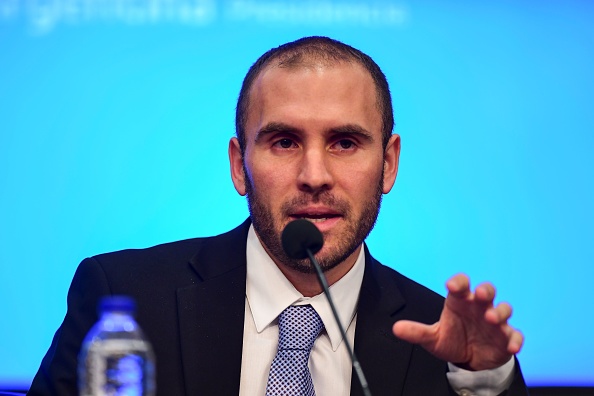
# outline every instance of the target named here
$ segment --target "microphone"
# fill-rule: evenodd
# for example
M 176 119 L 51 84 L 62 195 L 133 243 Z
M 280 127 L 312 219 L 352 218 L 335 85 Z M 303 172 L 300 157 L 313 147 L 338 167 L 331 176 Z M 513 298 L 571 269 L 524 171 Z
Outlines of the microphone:
M 299 219 L 291 222 L 284 229 L 281 236 L 282 245 L 285 252 L 290 258 L 299 259 L 309 258 L 316 271 L 317 277 L 330 306 L 335 320 L 339 328 L 350 357 L 352 362 L 352 365 L 360 383 L 365 396 L 371 396 L 371 393 L 359 362 L 354 353 L 353 349 L 348 340 L 346 332 L 341 322 L 335 305 L 331 296 L 326 278 L 317 260 L 314 256 L 323 246 L 323 235 L 313 223 L 304 219 Z
M 283 249 L 288 256 L 294 259 L 303 259 L 308 257 L 307 248 L 313 254 L 317 253 L 323 246 L 323 235 L 314 224 L 307 220 L 299 219 L 289 223 L 283 231 L 281 237 Z

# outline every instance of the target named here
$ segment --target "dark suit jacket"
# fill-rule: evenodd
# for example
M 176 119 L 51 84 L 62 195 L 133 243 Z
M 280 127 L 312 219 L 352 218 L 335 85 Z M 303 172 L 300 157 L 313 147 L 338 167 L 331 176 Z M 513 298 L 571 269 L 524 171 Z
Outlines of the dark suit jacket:
M 157 391 L 161 395 L 237 395 L 239 390 L 242 349 L 246 278 L 246 244 L 249 220 L 237 228 L 217 237 L 190 239 L 139 250 L 126 250 L 85 259 L 77 269 L 68 294 L 68 310 L 64 321 L 57 332 L 30 389 L 30 395 L 77 395 L 77 356 L 84 336 L 97 320 L 96 307 L 100 296 L 116 294 L 131 295 L 137 302 L 137 320 L 153 346 L 157 362 Z M 418 347 L 398 339 L 392 335 L 391 328 L 395 320 L 408 319 L 429 323 L 438 321 L 444 298 L 374 260 L 366 249 L 366 265 L 358 307 L 355 350 L 374 395 L 444 395 L 453 394 L 446 380 L 447 365 Z M 514 395 L 526 394 L 525 386 L 518 366 L 514 383 L 507 394 Z M 361 394 L 359 383 L 353 374 L 351 389 L 353 395 Z

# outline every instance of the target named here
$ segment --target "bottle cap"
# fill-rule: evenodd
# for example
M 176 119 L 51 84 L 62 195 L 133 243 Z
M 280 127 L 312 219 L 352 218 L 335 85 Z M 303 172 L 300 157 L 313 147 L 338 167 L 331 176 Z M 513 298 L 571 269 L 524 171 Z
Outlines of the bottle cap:
M 102 312 L 109 311 L 130 312 L 134 312 L 136 308 L 135 302 L 132 298 L 128 296 L 118 295 L 108 296 L 101 298 L 99 305 L 99 311 Z

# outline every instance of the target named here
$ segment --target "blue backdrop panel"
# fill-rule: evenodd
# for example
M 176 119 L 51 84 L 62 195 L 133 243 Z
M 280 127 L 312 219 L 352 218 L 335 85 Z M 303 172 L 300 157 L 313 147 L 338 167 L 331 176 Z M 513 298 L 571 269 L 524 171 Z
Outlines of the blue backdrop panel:
M 229 177 L 227 142 L 234 132 L 234 107 L 242 79 L 252 61 L 269 48 L 305 35 L 329 35 L 368 52 L 384 68 L 393 93 L 397 132 L 402 136 L 401 168 L 394 191 L 385 197 L 379 221 L 367 242 L 378 259 L 443 294 L 445 280 L 457 272 L 467 272 L 475 284 L 488 279 L 497 284 L 500 300 L 510 301 L 516 310 L 511 322 L 525 333 L 527 343 L 519 356 L 529 385 L 594 385 L 591 358 L 594 354 L 591 280 L 594 276 L 593 183 L 594 157 L 594 3 L 583 1 L 414 2 L 202 0 L 5 0 L 0 2 L 0 345 L 0 386 L 28 386 L 64 315 L 68 285 L 79 261 L 102 252 L 224 232 L 248 216 L 244 199 L 236 194 Z

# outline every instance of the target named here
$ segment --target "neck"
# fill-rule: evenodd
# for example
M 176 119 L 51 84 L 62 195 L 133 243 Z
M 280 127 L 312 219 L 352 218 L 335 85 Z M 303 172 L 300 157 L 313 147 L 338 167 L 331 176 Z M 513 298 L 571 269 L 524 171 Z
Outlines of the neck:
M 301 294 L 305 297 L 312 297 L 322 293 L 323 291 L 315 272 L 309 273 L 304 273 L 296 270 L 280 262 L 273 258 L 273 260 L 282 273 Z M 349 272 L 354 265 L 359 255 L 362 245 L 360 245 L 356 250 L 343 261 L 334 267 L 324 272 L 329 286 L 332 285 L 342 278 L 345 274 Z

